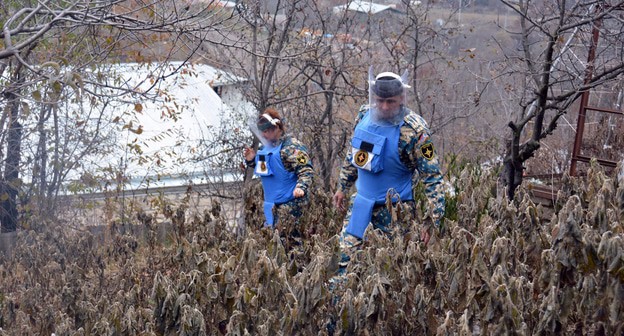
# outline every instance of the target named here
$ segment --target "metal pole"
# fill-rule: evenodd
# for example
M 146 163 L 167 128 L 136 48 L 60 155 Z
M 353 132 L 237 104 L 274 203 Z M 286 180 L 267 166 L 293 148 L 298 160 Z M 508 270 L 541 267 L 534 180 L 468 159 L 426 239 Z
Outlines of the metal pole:
M 582 142 L 585 120 L 586 110 L 589 100 L 589 90 L 585 90 L 581 95 L 581 98 L 577 122 L 576 132 L 574 144 L 570 169 L 570 176 L 576 176 L 576 163 L 580 154 L 580 149 Z M 593 75 L 595 55 L 600 33 L 599 29 L 603 20 L 599 19 L 594 22 L 594 26 L 592 30 L 592 39 L 588 55 L 588 65 L 586 70 L 584 84 L 588 84 L 591 80 Z M 598 13 L 602 8 L 601 6 L 597 6 L 595 12 Z

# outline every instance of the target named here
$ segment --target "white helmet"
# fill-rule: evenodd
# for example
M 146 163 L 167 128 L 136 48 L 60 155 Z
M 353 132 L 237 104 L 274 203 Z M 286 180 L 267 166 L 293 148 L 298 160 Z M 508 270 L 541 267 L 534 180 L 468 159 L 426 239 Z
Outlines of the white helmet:
M 279 143 L 275 143 L 264 137 L 263 132 L 268 129 L 279 127 L 282 122 L 280 119 L 271 117 L 268 113 L 264 113 L 255 119 L 250 119 L 248 122 L 249 127 L 252 132 L 266 148 L 271 148 L 275 146 L 279 145 Z

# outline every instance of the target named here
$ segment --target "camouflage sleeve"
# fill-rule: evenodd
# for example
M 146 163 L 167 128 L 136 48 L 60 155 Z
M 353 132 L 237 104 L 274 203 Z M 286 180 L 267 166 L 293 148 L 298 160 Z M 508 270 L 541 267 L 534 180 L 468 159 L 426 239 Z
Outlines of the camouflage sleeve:
M 444 215 L 445 207 L 445 196 L 443 188 L 443 177 L 440 170 L 438 158 L 428 130 L 423 120 L 423 126 L 415 128 L 405 124 L 401 129 L 401 133 L 399 143 L 399 150 L 401 157 L 401 161 L 410 169 L 414 169 L 418 171 L 420 179 L 424 184 L 425 188 L 425 193 L 429 202 L 432 218 L 435 225 L 439 228 L 441 219 Z
M 306 147 L 301 142 L 294 138 L 290 138 L 284 145 L 280 153 L 282 161 L 286 170 L 294 172 L 297 176 L 297 187 L 302 188 L 307 194 L 308 188 L 312 185 L 314 178 L 314 172 L 311 160 Z
M 345 194 L 347 194 L 354 184 L 357 179 L 358 175 L 358 171 L 356 167 L 351 164 L 352 156 L 350 141 L 347 145 L 347 153 L 343 161 L 341 166 L 337 188 L 337 191 L 341 191 Z M 365 112 L 369 109 L 367 105 L 363 105 L 359 110 L 354 123 L 355 127 L 363 117 Z
M 256 164 L 255 159 L 251 160 L 248 160 L 244 159 L 245 165 L 250 168 L 255 168 Z
M 358 175 L 357 168 L 351 164 L 352 154 L 350 148 L 342 163 L 340 171 L 338 184 L 337 191 L 341 191 L 346 194 L 347 194 L 357 179 Z

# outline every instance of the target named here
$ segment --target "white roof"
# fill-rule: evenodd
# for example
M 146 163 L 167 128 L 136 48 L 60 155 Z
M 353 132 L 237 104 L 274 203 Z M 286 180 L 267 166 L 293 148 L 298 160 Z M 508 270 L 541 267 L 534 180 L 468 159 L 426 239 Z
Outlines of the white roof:
M 223 117 L 237 113 L 241 115 L 257 115 L 255 109 L 250 103 L 242 104 L 236 100 L 236 111 L 222 100 L 212 87 L 225 86 L 246 81 L 242 78 L 204 64 L 183 66 L 177 73 L 164 77 L 157 87 L 161 98 L 147 101 L 139 100 L 140 108 L 135 108 L 135 103 L 117 104 L 109 109 L 112 116 L 119 116 L 124 110 L 122 123 L 117 123 L 118 148 L 109 155 L 92 158 L 90 162 L 85 164 L 85 170 L 91 169 L 96 170 L 111 166 L 123 169 L 125 175 L 131 178 L 130 183 L 132 188 L 145 187 L 148 182 L 150 186 L 164 186 L 176 179 L 180 185 L 184 181 L 194 180 L 197 184 L 197 177 L 210 170 L 205 159 L 208 149 L 213 147 Z M 116 65 L 118 71 L 130 87 L 137 84 L 137 91 L 146 90 L 151 85 L 152 81 L 144 79 L 152 77 L 155 66 L 132 63 Z M 136 144 L 143 151 L 142 155 L 133 155 L 127 144 Z M 168 72 L 179 67 L 182 63 L 168 63 Z M 120 124 L 127 125 L 132 123 L 132 127 L 121 129 Z M 142 132 L 135 132 L 140 127 Z
M 364 13 L 376 14 L 389 9 L 393 9 L 393 7 L 386 5 L 377 4 L 370 1 L 358 1 L 352 1 L 347 3 L 347 4 L 334 7 L 334 12 L 347 10 L 359 12 Z

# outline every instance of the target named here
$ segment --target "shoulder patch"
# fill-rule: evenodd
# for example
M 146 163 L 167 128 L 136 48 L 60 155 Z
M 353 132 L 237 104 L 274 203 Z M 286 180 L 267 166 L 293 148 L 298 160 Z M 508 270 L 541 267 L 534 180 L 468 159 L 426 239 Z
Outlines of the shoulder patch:
M 301 151 L 300 151 L 296 157 L 297 162 L 302 165 L 305 165 L 309 162 L 308 157 L 305 152 Z
M 434 148 L 433 143 L 429 142 L 430 143 L 426 143 L 420 147 L 421 154 L 428 160 L 432 160 L 434 156 Z

